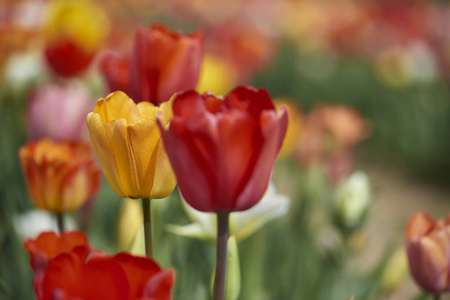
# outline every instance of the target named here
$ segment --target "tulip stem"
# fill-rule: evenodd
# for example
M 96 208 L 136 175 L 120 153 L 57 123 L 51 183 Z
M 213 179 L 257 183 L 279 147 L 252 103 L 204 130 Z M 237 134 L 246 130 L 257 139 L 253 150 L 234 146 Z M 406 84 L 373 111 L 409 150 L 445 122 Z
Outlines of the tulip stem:
M 143 198 L 142 201 L 143 212 L 144 222 L 144 226 L 145 246 L 146 256 L 150 258 L 154 257 L 153 256 L 152 239 L 152 235 L 151 214 L 151 200 L 147 198 Z
M 64 213 L 57 212 L 56 214 L 55 212 L 56 221 L 57 223 L 57 227 L 60 234 L 61 233 L 65 230 L 64 221 Z
M 217 212 L 217 248 L 216 265 L 214 285 L 214 300 L 223 300 L 225 295 L 226 264 L 227 260 L 227 250 L 229 231 L 229 212 Z
M 441 299 L 441 295 L 434 295 L 433 299 L 436 300 L 440 300 Z

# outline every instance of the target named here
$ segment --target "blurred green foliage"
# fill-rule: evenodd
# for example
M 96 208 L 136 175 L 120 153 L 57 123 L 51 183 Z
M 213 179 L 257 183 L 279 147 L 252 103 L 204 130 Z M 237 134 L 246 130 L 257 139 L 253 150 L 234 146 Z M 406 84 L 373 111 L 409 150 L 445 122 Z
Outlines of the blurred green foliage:
M 439 181 L 444 182 L 449 179 L 450 155 L 450 99 L 449 86 L 447 82 L 440 80 L 424 83 L 415 83 L 408 86 L 395 88 L 384 83 L 374 69 L 373 62 L 354 58 L 337 58 L 329 55 L 311 54 L 303 54 L 289 45 L 283 45 L 273 65 L 255 80 L 254 85 L 266 87 L 274 97 L 289 96 L 297 100 L 304 110 L 308 111 L 317 103 L 342 103 L 353 107 L 360 111 L 371 127 L 371 137 L 362 145 L 364 150 L 399 166 L 407 166 L 412 171 Z

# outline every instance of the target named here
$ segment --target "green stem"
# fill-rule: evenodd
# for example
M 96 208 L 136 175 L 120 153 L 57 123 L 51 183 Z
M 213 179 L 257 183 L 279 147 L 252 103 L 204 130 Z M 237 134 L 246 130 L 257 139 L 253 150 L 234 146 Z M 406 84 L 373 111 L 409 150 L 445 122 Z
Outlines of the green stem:
M 225 295 L 226 264 L 227 260 L 227 250 L 229 231 L 229 212 L 217 212 L 217 245 L 216 268 L 214 284 L 214 300 L 223 300 Z
M 435 300 L 440 300 L 441 299 L 441 295 L 434 295 L 433 298 Z
M 57 227 L 60 234 L 65 230 L 64 221 L 64 214 L 59 212 L 57 213 L 55 213 L 57 223 Z
M 143 198 L 142 201 L 143 212 L 144 222 L 144 226 L 145 246 L 146 256 L 150 258 L 151 258 L 153 257 L 152 238 L 151 213 L 151 200 L 147 198 Z

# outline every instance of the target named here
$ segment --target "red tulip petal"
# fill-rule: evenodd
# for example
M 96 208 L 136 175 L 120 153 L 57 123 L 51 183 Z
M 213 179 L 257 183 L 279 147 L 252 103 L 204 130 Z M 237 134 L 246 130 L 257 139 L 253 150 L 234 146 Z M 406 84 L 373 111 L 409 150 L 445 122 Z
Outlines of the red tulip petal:
M 217 144 L 214 139 L 217 139 L 217 127 L 216 120 L 212 115 L 206 114 L 199 118 L 194 120 L 195 122 L 189 124 L 189 128 L 181 119 L 174 118 L 171 122 L 169 131 L 165 131 L 161 124 L 159 124 L 166 150 L 177 177 L 177 183 L 182 194 L 188 203 L 198 210 L 203 211 L 214 211 L 210 204 L 210 199 L 216 194 L 215 192 L 217 179 L 215 169 L 215 161 L 217 161 L 217 151 L 215 148 Z
M 235 211 L 235 201 L 246 185 L 254 170 L 255 164 L 259 155 L 264 142 L 257 123 L 249 115 L 238 110 L 231 110 L 217 116 L 219 133 L 217 162 L 218 166 L 217 170 L 218 178 L 216 196 L 211 199 L 217 211 Z
M 30 264 L 33 270 L 35 271 L 41 268 L 45 268 L 50 259 L 62 253 L 66 253 L 70 252 L 75 248 L 80 246 L 90 248 L 86 235 L 80 231 L 75 231 L 71 232 L 65 232 L 59 236 L 53 232 L 44 232 L 35 240 L 28 239 L 24 244 L 24 249 L 30 253 Z
M 148 279 L 161 271 L 161 269 L 154 261 L 144 257 L 136 257 L 131 255 L 127 253 L 120 253 L 115 255 L 112 259 L 119 263 L 125 274 L 129 283 L 129 289 L 130 295 L 129 299 L 135 299 L 143 295 Z
M 260 115 L 262 111 L 267 110 L 273 110 L 275 109 L 270 96 L 266 89 L 256 89 L 252 87 L 241 86 L 231 91 L 224 99 L 224 109 L 237 109 L 248 112 L 252 117 L 258 120 Z
M 405 234 L 406 240 L 423 236 L 427 234 L 434 228 L 435 224 L 433 218 L 429 215 L 425 213 L 417 213 L 412 216 L 409 220 L 407 225 Z
M 109 258 L 91 260 L 84 264 L 84 258 L 80 257 L 77 253 L 62 254 L 50 261 L 43 282 L 43 300 L 53 300 L 55 295 L 66 296 L 70 299 L 96 300 L 100 299 L 117 300 L 129 299 L 129 286 L 124 272 L 117 262 Z
M 275 159 L 280 149 L 287 129 L 288 119 L 286 110 L 281 110 L 279 116 L 276 116 L 274 111 L 264 111 L 261 116 L 261 127 L 264 138 L 264 142 L 260 153 L 255 164 L 252 174 L 245 187 L 236 202 L 235 207 L 235 211 L 239 211 L 248 209 L 257 203 L 263 196 L 270 180 Z
M 172 288 L 175 282 L 175 272 L 171 269 L 167 269 L 169 270 L 162 271 L 150 278 L 146 283 L 145 290 L 143 295 L 144 299 L 148 298 L 160 300 L 172 300 Z

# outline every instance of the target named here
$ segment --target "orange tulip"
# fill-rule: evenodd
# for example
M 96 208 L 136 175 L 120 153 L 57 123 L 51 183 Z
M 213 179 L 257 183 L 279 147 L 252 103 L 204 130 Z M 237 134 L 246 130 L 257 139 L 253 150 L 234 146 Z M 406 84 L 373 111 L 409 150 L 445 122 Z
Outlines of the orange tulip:
M 24 177 L 32 202 L 36 207 L 58 213 L 69 212 L 75 211 L 92 198 L 98 191 L 100 184 L 100 171 L 93 157 L 88 143 L 84 142 L 57 142 L 47 139 L 42 139 L 35 142 L 22 146 L 19 151 L 19 156 Z
M 450 290 L 450 276 L 449 272 L 450 268 L 450 216 L 446 219 L 441 219 L 435 220 L 426 213 L 415 213 L 409 220 L 406 228 L 405 239 L 410 271 L 412 276 L 420 287 L 424 290 L 432 294 L 437 295 Z
M 154 24 L 148 29 L 141 27 L 136 32 L 132 55 L 130 59 L 118 56 L 106 55 L 101 62 L 101 67 L 111 92 L 119 90 L 129 95 L 136 103 L 146 101 L 158 105 L 169 100 L 174 93 L 181 91 L 195 88 L 199 79 L 203 50 L 203 34 L 199 31 L 188 34 L 172 31 L 160 24 Z

